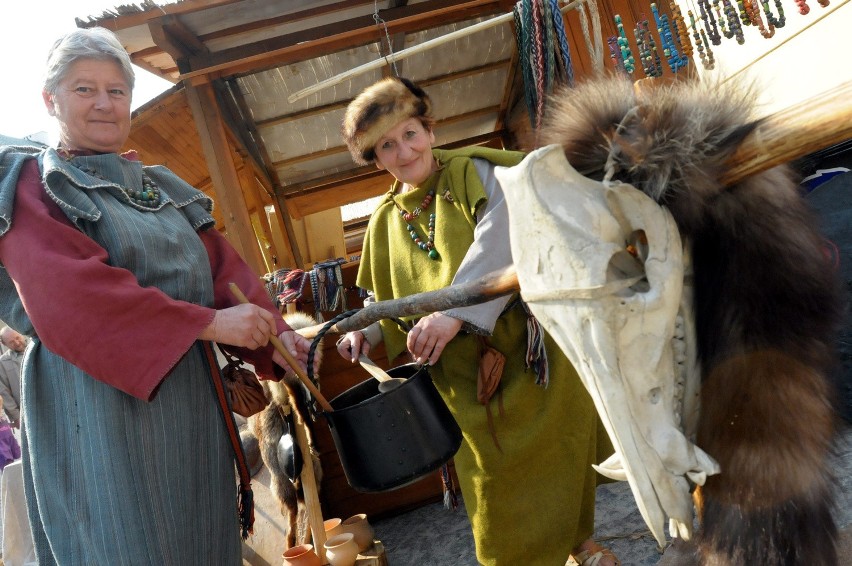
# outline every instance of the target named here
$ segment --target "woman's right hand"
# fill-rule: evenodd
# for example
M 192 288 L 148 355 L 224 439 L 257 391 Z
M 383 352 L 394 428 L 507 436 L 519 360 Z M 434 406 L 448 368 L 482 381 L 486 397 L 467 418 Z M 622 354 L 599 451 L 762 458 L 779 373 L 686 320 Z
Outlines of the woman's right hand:
M 360 355 L 368 355 L 371 347 L 370 343 L 366 340 L 363 332 L 359 330 L 344 334 L 336 343 L 337 349 L 340 356 L 354 363 Z
M 272 313 L 256 305 L 246 303 L 216 311 L 213 321 L 200 333 L 199 338 L 203 340 L 210 340 L 218 343 L 247 348 L 253 350 L 267 345 L 271 336 L 277 330 Z

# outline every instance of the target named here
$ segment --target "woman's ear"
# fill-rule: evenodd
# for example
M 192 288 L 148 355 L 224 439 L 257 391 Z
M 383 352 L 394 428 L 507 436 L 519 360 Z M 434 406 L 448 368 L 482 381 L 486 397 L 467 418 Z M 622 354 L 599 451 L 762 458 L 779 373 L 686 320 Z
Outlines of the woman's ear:
M 382 164 L 378 158 L 377 156 L 374 161 L 375 165 L 376 165 L 377 169 L 381 170 L 385 170 L 385 166 Z
M 42 90 L 42 95 L 44 102 L 50 116 L 55 116 L 55 106 L 52 95 L 46 91 Z

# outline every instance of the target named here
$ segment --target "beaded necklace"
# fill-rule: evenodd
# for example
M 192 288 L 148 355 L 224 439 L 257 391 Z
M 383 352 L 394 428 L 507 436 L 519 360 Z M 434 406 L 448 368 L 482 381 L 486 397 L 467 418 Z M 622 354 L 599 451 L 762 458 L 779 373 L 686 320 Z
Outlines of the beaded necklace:
M 134 188 L 126 187 L 107 178 L 102 174 L 96 170 L 81 164 L 72 162 L 77 156 L 66 150 L 62 149 L 57 152 L 65 161 L 73 165 L 82 172 L 118 187 L 133 203 L 145 208 L 154 209 L 159 207 L 161 198 L 160 190 L 156 183 L 142 170 L 142 188 L 138 190 Z
M 426 241 L 421 238 L 412 223 L 424 210 L 428 209 L 434 198 L 435 194 L 435 190 L 429 190 L 420 205 L 410 212 L 407 211 L 399 205 L 393 195 L 391 198 L 406 224 L 406 228 L 413 242 L 422 250 L 428 254 L 431 259 L 436 260 L 440 257 L 438 251 L 434 248 L 435 226 L 435 213 L 430 213 L 428 224 L 428 233 Z
M 775 33 L 775 28 L 770 24 L 768 30 L 764 23 L 760 14 L 760 9 L 757 5 L 757 0 L 744 0 L 745 7 L 749 14 L 750 19 L 759 29 L 761 35 L 765 38 L 771 38 Z
M 715 17 L 713 15 L 710 0 L 698 0 L 700 15 L 710 40 L 713 45 L 721 45 L 721 38 Z
M 663 52 L 667 59 L 667 61 L 672 72 L 676 72 L 687 64 L 688 60 L 679 54 L 676 44 L 672 34 L 667 15 L 660 13 L 655 3 L 651 3 L 651 8 L 662 43 Z
M 677 33 L 678 41 L 685 58 L 691 57 L 693 52 L 693 48 L 689 38 L 688 30 L 680 7 L 674 0 L 670 0 L 669 5 L 673 15 L 673 20 Z
M 735 37 L 738 44 L 740 45 L 744 44 L 745 40 L 741 22 L 737 13 L 730 0 L 722 0 L 720 9 L 720 4 L 719 0 L 714 0 L 714 4 L 719 15 L 719 20 L 725 37 L 729 39 Z M 748 13 L 748 5 L 747 0 L 743 0 L 746 2 L 746 10 Z M 728 29 L 724 26 L 727 19 Z
M 712 70 L 715 66 L 715 59 L 703 28 L 699 29 L 692 9 L 688 11 L 688 16 L 690 20 L 690 27 L 692 28 L 693 36 L 703 67 L 707 70 Z
M 629 42 L 627 38 L 624 30 L 621 16 L 616 14 L 614 17 L 618 34 L 617 42 L 619 46 L 626 73 L 632 74 L 635 69 L 635 60 L 632 54 L 629 46 Z
M 637 22 L 634 32 L 639 51 L 640 59 L 645 75 L 649 77 L 658 77 L 662 76 L 663 72 L 661 59 L 657 51 L 655 42 L 652 35 L 649 30 L 649 23 L 647 18 Z
M 777 19 L 772 12 L 769 5 L 769 0 L 762 0 L 762 4 L 766 18 L 768 23 L 775 28 L 782 28 L 785 26 L 786 20 L 783 8 L 780 0 L 775 0 L 775 5 L 779 15 L 778 15 Z

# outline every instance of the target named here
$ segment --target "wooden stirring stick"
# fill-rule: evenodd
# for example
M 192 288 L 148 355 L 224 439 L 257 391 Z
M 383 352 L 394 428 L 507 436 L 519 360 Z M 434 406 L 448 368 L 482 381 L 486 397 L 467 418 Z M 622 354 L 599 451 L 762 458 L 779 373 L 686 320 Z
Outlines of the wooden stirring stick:
M 270 338 L 274 347 L 291 367 L 303 384 L 307 387 L 311 394 L 317 401 L 324 411 L 329 412 L 334 412 L 332 407 L 301 368 L 298 363 L 274 333 Z M 241 303 L 246 304 L 251 303 L 235 283 L 231 282 L 229 286 L 232 293 Z

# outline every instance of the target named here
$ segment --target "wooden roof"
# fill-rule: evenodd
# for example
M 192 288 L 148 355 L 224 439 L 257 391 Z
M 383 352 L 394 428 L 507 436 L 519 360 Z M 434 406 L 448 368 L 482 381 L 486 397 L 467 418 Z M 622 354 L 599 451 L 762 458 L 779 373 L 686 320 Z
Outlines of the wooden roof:
M 233 208 L 243 204 L 231 194 L 242 167 L 250 167 L 260 189 L 255 196 L 258 203 L 277 202 L 292 250 L 288 258 L 298 267 L 306 256 L 297 241 L 292 221 L 384 193 L 393 179 L 373 166 L 357 167 L 341 141 L 340 126 L 346 105 L 364 87 L 395 70 L 387 64 L 295 101 L 290 98 L 299 91 L 388 54 L 388 40 L 393 53 L 512 11 L 513 0 L 277 0 L 187 0 L 159 6 L 147 1 L 140 6 L 120 6 L 113 11 L 76 21 L 80 27 L 103 26 L 116 32 L 135 64 L 175 83 L 176 87 L 135 112 L 130 143 L 146 161 L 166 164 L 190 183 L 211 191 L 225 214 L 225 230 L 238 236 L 251 219 Z M 435 128 L 437 145 L 459 146 L 472 144 L 513 145 L 513 136 L 526 120 L 521 82 L 517 68 L 517 50 L 511 19 L 396 62 L 395 72 L 418 82 L 433 98 L 437 121 Z M 592 65 L 582 46 L 573 56 L 578 74 Z M 579 24 L 568 28 L 573 45 L 584 46 Z M 249 198 L 254 190 L 241 187 Z

